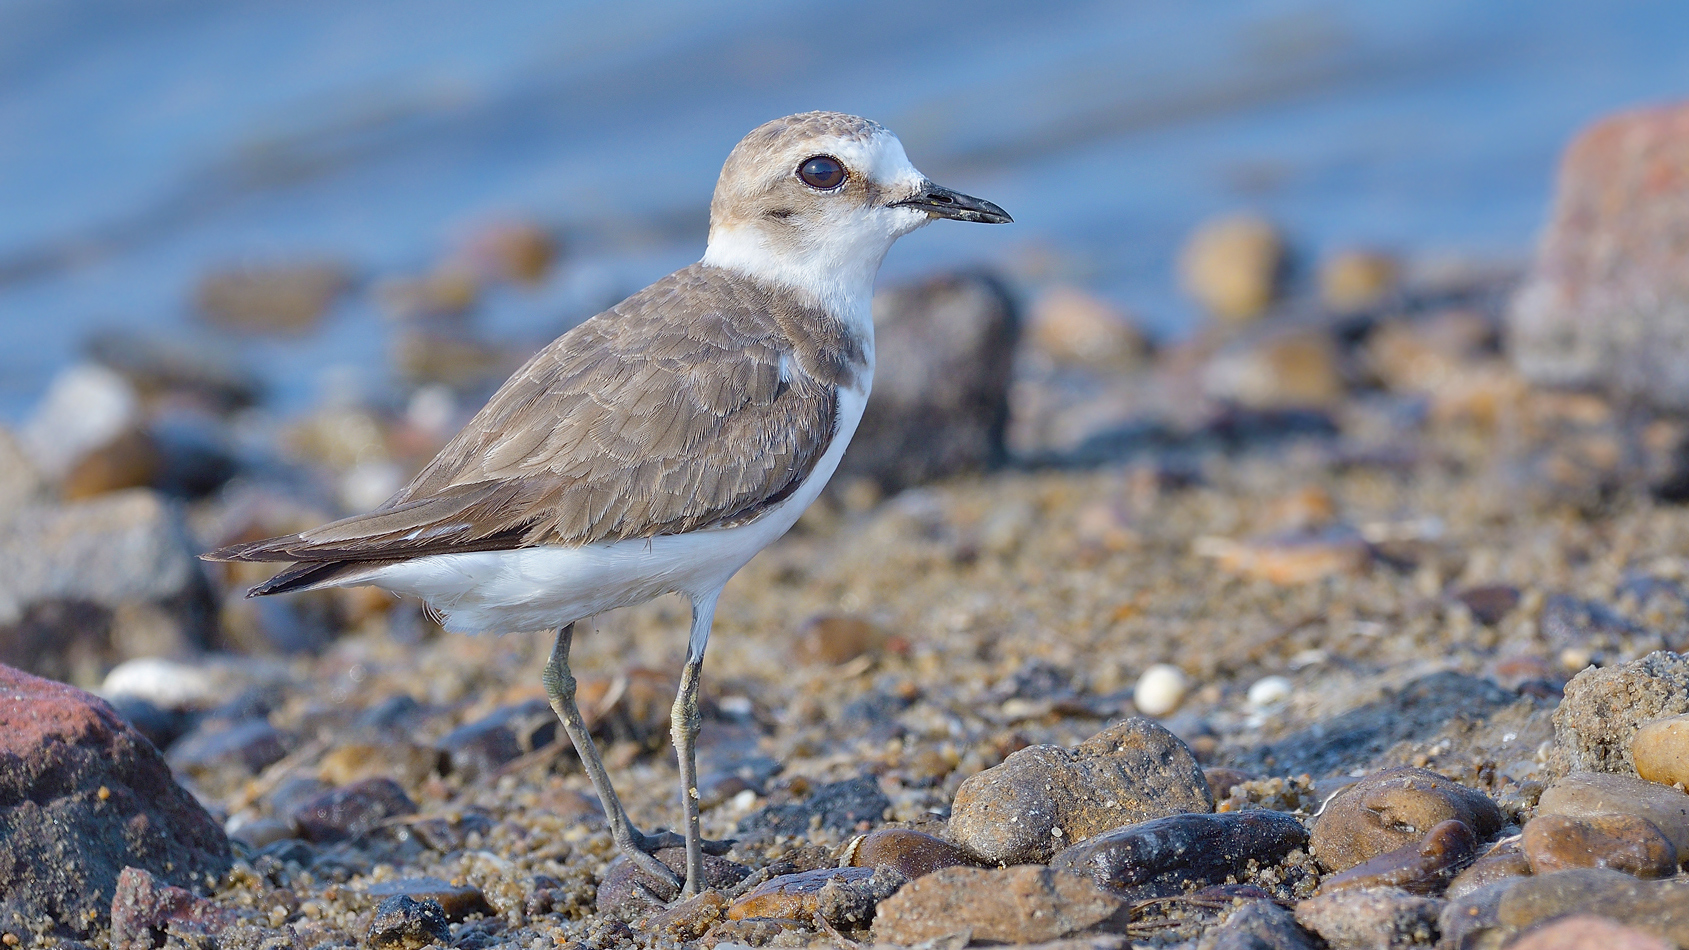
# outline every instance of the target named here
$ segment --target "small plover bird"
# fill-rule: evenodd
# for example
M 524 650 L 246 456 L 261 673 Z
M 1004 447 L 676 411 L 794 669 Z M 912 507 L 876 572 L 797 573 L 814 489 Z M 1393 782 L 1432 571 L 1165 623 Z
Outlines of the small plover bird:
M 550 700 L 600 797 L 615 841 L 630 861 L 663 879 L 676 877 L 651 852 L 685 843 L 687 896 L 701 888 L 704 852 L 727 850 L 701 838 L 695 755 L 699 678 L 717 600 L 727 581 L 756 554 L 786 532 L 832 476 L 863 413 L 875 365 L 870 300 L 877 272 L 893 241 L 938 217 L 991 224 L 1012 220 L 999 206 L 935 185 L 911 165 L 897 136 L 872 121 L 839 113 L 813 112 L 770 121 L 751 132 L 731 151 L 715 187 L 705 256 L 565 333 L 522 366 L 416 478 L 376 510 L 290 536 L 230 546 L 205 556 L 217 560 L 294 562 L 248 596 L 367 584 L 423 599 L 449 632 L 492 633 L 558 629 L 543 678 Z M 568 662 L 575 622 L 674 591 L 690 598 L 691 638 L 671 719 L 681 777 L 685 835 L 639 832 L 626 816 L 579 712 Z

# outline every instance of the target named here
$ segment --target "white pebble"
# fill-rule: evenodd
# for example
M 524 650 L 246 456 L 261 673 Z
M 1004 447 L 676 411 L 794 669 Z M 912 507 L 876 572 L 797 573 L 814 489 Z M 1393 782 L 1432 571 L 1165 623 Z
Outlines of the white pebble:
M 1146 669 L 1140 676 L 1136 683 L 1133 696 L 1135 704 L 1139 710 L 1147 715 L 1159 717 L 1169 714 L 1178 708 L 1186 694 L 1190 683 L 1181 668 L 1168 664 L 1155 664 Z
M 144 657 L 126 661 L 113 668 L 103 681 L 99 694 L 109 699 L 131 697 L 143 699 L 163 709 L 180 709 L 206 704 L 218 698 L 220 692 L 218 678 L 206 669 L 156 657 Z
M 1249 687 L 1246 696 L 1246 703 L 1257 710 L 1277 705 L 1290 699 L 1294 691 L 1294 685 L 1287 677 L 1273 675 L 1259 679 Z

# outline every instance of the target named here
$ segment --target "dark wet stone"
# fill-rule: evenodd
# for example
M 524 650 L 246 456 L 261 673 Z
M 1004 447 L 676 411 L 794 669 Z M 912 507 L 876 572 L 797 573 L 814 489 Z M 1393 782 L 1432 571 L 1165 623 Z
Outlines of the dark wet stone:
M 803 802 L 767 806 L 741 820 L 737 827 L 738 833 L 749 838 L 769 836 L 804 836 L 810 833 L 813 823 L 818 822 L 818 827 L 840 835 L 856 833 L 880 823 L 891 803 L 874 779 L 867 776 L 821 785 Z
M 904 879 L 912 880 L 946 867 L 972 865 L 976 861 L 959 847 L 933 835 L 908 829 L 887 828 L 875 830 L 853 841 L 845 853 L 850 866 L 861 868 L 887 867 L 896 870 Z
M 1259 809 L 1219 814 L 1198 813 L 1174 815 L 1126 826 L 1090 839 L 1058 853 L 1049 864 L 1052 868 L 1090 877 L 1097 885 L 1136 899 L 1183 892 L 1190 883 L 1218 883 L 1243 871 L 1252 859 L 1262 865 L 1274 863 L 1292 850 L 1307 846 L 1308 835 L 1301 822 L 1291 815 Z
M 424 846 L 445 854 L 463 848 L 470 834 L 486 835 L 494 825 L 493 820 L 483 812 L 467 810 L 450 817 L 433 817 L 411 822 L 406 827 Z
M 332 789 L 332 785 L 313 776 L 304 776 L 294 775 L 278 783 L 268 796 L 268 802 L 272 813 L 290 820 L 293 813 L 300 805 Z
M 1204 936 L 1198 945 L 1198 950 L 1316 950 L 1318 945 L 1313 937 L 1297 923 L 1291 911 L 1269 900 L 1256 900 L 1239 908 L 1227 917 L 1223 924 Z
M 1611 868 L 1641 878 L 1652 879 L 1672 876 L 1677 870 L 1678 853 L 1670 839 L 1649 820 L 1631 815 L 1598 815 L 1581 818 L 1551 814 L 1535 817 L 1524 827 L 1522 848 L 1534 873 L 1543 874 L 1574 868 Z
M 385 899 L 378 905 L 368 931 L 367 940 L 371 946 L 385 950 L 418 950 L 431 944 L 449 945 L 451 941 L 451 931 L 445 912 L 436 900 L 417 900 L 401 894 Z
M 1479 837 L 1487 837 L 1499 830 L 1503 821 L 1499 809 L 1487 796 L 1428 770 L 1402 766 L 1378 772 L 1346 787 L 1327 801 L 1311 832 L 1311 851 L 1325 869 L 1341 872 L 1385 853 L 1418 844 L 1421 838 L 1440 823 L 1454 819 L 1466 825 Z
M 1418 894 L 1437 895 L 1464 868 L 1474 860 L 1477 840 L 1469 826 L 1459 820 L 1448 820 L 1435 825 L 1421 841 L 1369 859 L 1325 880 L 1320 887 L 1320 893 L 1359 888 L 1394 887 Z
M 168 758 L 173 767 L 197 779 L 215 776 L 252 776 L 286 756 L 292 739 L 263 719 L 255 717 L 217 730 L 213 722 L 202 723 L 201 728 L 178 741 L 170 750 Z
M 1455 895 L 1451 884 L 1449 899 L 1439 915 L 1438 924 L 1441 935 L 1439 945 L 1440 950 L 1476 950 L 1498 946 L 1500 941 L 1491 939 L 1499 925 L 1498 910 L 1502 896 L 1514 882 L 1510 879 L 1485 884 Z
M 381 731 L 394 729 L 408 725 L 422 714 L 422 706 L 410 695 L 402 693 L 387 697 L 359 713 L 354 722 L 354 728 L 361 730 Z
M 1689 945 L 1689 876 L 1648 882 L 1610 869 L 1576 869 L 1527 878 L 1513 884 L 1502 896 L 1496 913 L 1500 925 L 1519 929 L 1572 913 L 1594 913 L 1666 938 L 1682 946 Z
M 956 792 L 949 824 L 950 836 L 964 848 L 988 862 L 1008 864 L 1046 862 L 1061 849 L 1126 824 L 1187 812 L 1212 812 L 1214 805 L 1203 773 L 1187 746 L 1157 722 L 1135 716 L 1096 735 L 1071 750 L 1051 745 L 1032 746 L 1011 754 L 1002 764 L 969 777 Z
M 879 905 L 872 928 L 878 941 L 908 945 L 969 931 L 974 942 L 1023 944 L 1053 940 L 1103 929 L 1119 929 L 1111 926 L 1129 913 L 1129 904 L 1098 889 L 1085 877 L 1034 865 L 992 869 L 964 867 L 947 868 L 910 882 Z
M 1513 693 L 1488 680 L 1444 670 L 1414 681 L 1391 695 L 1315 725 L 1244 757 L 1241 765 L 1270 774 L 1296 774 L 1305 772 L 1316 777 L 1347 771 L 1373 763 L 1398 742 L 1435 736 L 1453 719 L 1481 721 L 1517 699 Z
M 869 867 L 843 867 L 821 869 L 776 877 L 764 882 L 733 901 L 727 912 L 728 917 L 735 920 L 755 917 L 809 920 L 818 914 L 836 926 L 851 929 L 865 928 L 872 919 L 875 906 L 903 885 L 905 878 L 894 870 Z
M 195 895 L 186 889 L 161 883 L 146 871 L 129 866 L 119 875 L 111 908 L 111 944 L 114 950 L 150 950 L 163 944 L 168 935 L 178 940 L 215 937 L 238 920 L 237 915 Z
M 121 719 L 107 703 L 77 689 L 0 666 L 0 843 L 0 908 L 33 917 L 48 913 L 80 935 L 107 919 L 122 870 L 130 866 L 155 875 L 166 885 L 197 886 L 230 867 L 230 847 L 219 824 L 173 778 L 157 748 Z
M 1518 589 L 1509 585 L 1498 584 L 1467 588 L 1455 594 L 1455 599 L 1467 607 L 1475 619 L 1486 625 L 1493 625 L 1499 622 L 1518 605 L 1521 595 Z
M 296 806 L 291 816 L 305 838 L 314 842 L 331 842 L 352 839 L 363 835 L 386 819 L 415 813 L 416 806 L 399 785 L 390 779 L 374 778 L 325 792 L 308 799 Z
M 187 710 L 162 708 L 143 698 L 132 696 L 119 696 L 110 701 L 114 711 L 162 751 L 169 749 L 173 743 L 194 727 L 195 716 Z
M 679 895 L 679 888 L 673 881 L 656 878 L 627 861 L 625 857 L 618 857 L 611 863 L 599 888 L 596 902 L 599 912 L 627 921 L 663 907 Z M 750 874 L 749 868 L 723 858 L 705 854 L 704 859 L 704 887 L 724 890 L 733 887 Z M 685 875 L 686 856 L 684 848 L 670 848 L 657 851 L 654 856 L 681 878 Z
M 489 915 L 495 913 L 480 889 L 471 885 L 454 885 L 438 877 L 423 876 L 399 879 L 371 885 L 366 892 L 369 896 L 384 899 L 396 896 L 405 896 L 420 902 L 430 900 L 438 904 L 449 921 L 457 922 L 473 915 Z
M 1528 859 L 1520 848 L 1520 839 L 1518 835 L 1512 835 L 1497 842 L 1451 881 L 1444 896 L 1452 901 L 1489 885 L 1528 876 L 1532 873 Z
M 1689 656 L 1661 651 L 1618 666 L 1585 669 L 1566 683 L 1563 700 L 1553 715 L 1558 758 L 1566 770 L 1634 774 L 1635 768 L 1631 747 L 1637 729 L 1651 721 L 1689 712 Z
M 1439 935 L 1438 920 L 1445 902 L 1393 889 L 1339 890 L 1299 902 L 1294 913 L 1297 923 L 1319 935 L 1334 950 L 1400 950 L 1435 943 Z
M 441 770 L 458 776 L 467 782 L 491 774 L 504 764 L 556 741 L 560 729 L 556 716 L 547 702 L 537 699 L 499 709 L 474 722 L 463 725 L 442 737 L 437 744 L 441 757 Z

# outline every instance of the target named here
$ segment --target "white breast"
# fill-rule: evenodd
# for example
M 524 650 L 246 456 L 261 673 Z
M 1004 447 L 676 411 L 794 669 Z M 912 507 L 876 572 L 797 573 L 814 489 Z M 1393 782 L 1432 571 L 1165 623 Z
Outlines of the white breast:
M 423 598 L 440 615 L 447 631 L 467 633 L 501 633 L 555 628 L 618 607 L 634 605 L 672 591 L 698 597 L 716 592 L 756 554 L 784 534 L 820 493 L 836 469 L 861 418 L 867 400 L 872 370 L 871 361 L 859 390 L 840 390 L 838 432 L 810 475 L 793 494 L 754 522 L 739 526 L 643 539 L 598 543 L 575 547 L 543 546 L 504 551 L 433 555 L 393 565 L 351 581 Z

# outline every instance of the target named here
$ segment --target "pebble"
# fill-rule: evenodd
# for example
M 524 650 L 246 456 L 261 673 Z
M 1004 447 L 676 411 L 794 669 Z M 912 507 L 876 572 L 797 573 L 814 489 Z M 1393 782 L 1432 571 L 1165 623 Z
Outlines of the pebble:
M 1340 251 L 1321 261 L 1318 273 L 1318 283 L 1322 304 L 1336 313 L 1352 313 L 1377 305 L 1395 288 L 1399 275 L 1399 264 L 1393 256 L 1379 251 L 1354 248 Z
M 556 714 L 545 700 L 536 699 L 498 709 L 479 719 L 456 728 L 439 739 L 436 744 L 443 768 L 467 783 L 491 774 L 501 766 L 523 755 L 556 741 L 560 730 Z
M 1454 594 L 1455 600 L 1464 605 L 1480 623 L 1492 626 L 1504 619 L 1520 603 L 1521 593 L 1517 587 L 1501 584 L 1468 587 Z
M 1470 827 L 1458 820 L 1447 820 L 1435 825 L 1421 841 L 1369 859 L 1325 880 L 1320 887 L 1320 893 L 1359 888 L 1393 887 L 1419 894 L 1434 895 L 1441 892 L 1448 883 L 1474 859 L 1477 841 Z
M 54 377 L 42 399 L 18 432 L 18 440 L 33 469 L 51 480 L 58 480 L 85 454 L 110 441 L 139 423 L 139 398 L 133 387 L 122 376 L 99 364 L 82 362 L 62 370 Z
M 862 868 L 884 867 L 895 870 L 908 881 L 947 867 L 972 865 L 976 862 L 965 851 L 936 836 L 911 829 L 882 828 L 854 839 L 846 849 L 846 860 L 850 866 Z
M 1180 253 L 1178 264 L 1181 287 L 1212 315 L 1228 321 L 1243 321 L 1257 316 L 1273 302 L 1277 294 L 1285 252 L 1284 243 L 1277 230 L 1269 221 L 1255 215 L 1242 214 L 1205 221 L 1188 239 Z
M 598 911 L 625 920 L 630 920 L 665 906 L 651 901 L 652 896 L 663 902 L 673 901 L 679 894 L 679 887 L 672 881 L 651 876 L 622 857 L 618 857 L 610 865 L 598 889 L 596 904 Z M 743 880 L 751 871 L 746 867 L 721 857 L 705 854 L 704 859 L 704 886 L 708 888 L 729 889 Z M 678 875 L 685 876 L 686 853 L 684 848 L 666 848 L 653 853 L 655 857 Z
M 638 922 L 638 929 L 658 940 L 691 941 L 700 937 L 723 918 L 729 907 L 728 902 L 719 891 L 709 889 L 681 902 L 649 915 Z
M 1371 550 L 1360 536 L 1339 526 L 1316 532 L 1296 532 L 1243 540 L 1207 536 L 1198 538 L 1192 549 L 1199 555 L 1212 558 L 1222 570 L 1282 586 L 1296 586 L 1317 582 L 1333 576 L 1359 574 L 1371 563 Z
M 1299 902 L 1294 910 L 1297 923 L 1319 935 L 1334 950 L 1400 950 L 1435 943 L 1439 932 L 1438 921 L 1444 902 L 1396 889 L 1382 888 L 1361 890 L 1339 890 Z
M 1149 666 L 1138 678 L 1133 693 L 1133 701 L 1138 710 L 1146 715 L 1158 717 L 1166 716 L 1179 708 L 1189 688 L 1189 679 L 1180 667 L 1161 663 Z
M 207 321 L 224 328 L 245 332 L 290 336 L 304 334 L 314 329 L 333 303 L 350 285 L 350 274 L 338 265 L 326 263 L 303 263 L 218 269 L 205 274 L 197 290 L 197 306 Z
M 368 778 L 393 777 L 402 785 L 417 786 L 431 775 L 438 765 L 439 755 L 436 749 L 415 744 L 398 737 L 381 742 L 354 742 L 337 746 L 324 754 L 317 764 L 318 776 L 330 785 L 348 785 Z
M 450 925 L 443 909 L 435 900 L 418 900 L 406 895 L 395 895 L 381 900 L 371 921 L 366 939 L 370 946 L 384 950 L 419 950 L 432 944 L 449 945 L 451 941 Z
M 1142 362 L 1148 351 L 1148 342 L 1126 314 L 1108 302 L 1077 288 L 1059 285 L 1042 293 L 1033 301 L 1028 320 L 1029 341 L 1053 361 L 1105 370 L 1130 369 Z
M 755 917 L 809 921 L 818 916 L 834 926 L 843 929 L 864 929 L 872 922 L 876 906 L 903 886 L 907 879 L 891 868 L 844 867 L 820 869 L 777 877 L 765 882 L 734 901 L 727 911 L 729 919 L 743 919 Z
M 307 840 L 319 843 L 354 839 L 367 833 L 386 819 L 416 813 L 416 805 L 396 782 L 387 778 L 372 778 L 313 796 L 294 808 L 290 816 Z
M 1581 818 L 1555 814 L 1537 816 L 1524 827 L 1522 847 L 1534 873 L 1543 874 L 1574 868 L 1612 868 L 1638 877 L 1651 879 L 1671 876 L 1677 869 L 1678 853 L 1672 842 L 1648 820 L 1631 815 L 1598 815 Z
M 948 828 L 952 840 L 987 862 L 1009 864 L 1046 862 L 1057 852 L 1100 833 L 1132 823 L 1187 812 L 1212 812 L 1214 805 L 1205 777 L 1191 752 L 1180 739 L 1150 719 L 1134 717 L 1095 735 L 1071 750 L 1052 745 L 1031 746 L 1011 754 L 1001 764 L 969 777 L 957 789 Z
M 1197 945 L 1198 950 L 1318 950 L 1318 942 L 1296 922 L 1293 912 L 1270 900 L 1255 900 L 1230 913 L 1221 926 L 1205 934 Z
M 1307 847 L 1308 835 L 1300 820 L 1281 812 L 1253 809 L 1244 811 L 1215 814 L 1198 813 L 1173 815 L 1123 827 L 1097 836 L 1056 854 L 1049 864 L 1054 869 L 1088 876 L 1099 886 L 1135 900 L 1181 892 L 1191 884 L 1222 884 L 1228 876 L 1241 875 L 1252 861 L 1263 867 L 1276 862 L 1294 849 Z
M 1579 914 L 1554 921 L 1530 931 L 1508 945 L 1509 950 L 1673 950 L 1672 946 L 1656 935 L 1647 933 L 1603 917 L 1587 914 Z
M 793 645 L 794 656 L 800 663 L 841 664 L 880 648 L 885 640 L 885 635 L 871 621 L 857 615 L 841 614 L 824 614 L 812 618 L 805 623 Z
M 1510 881 L 1515 878 L 1529 876 L 1532 872 L 1530 864 L 1520 845 L 1520 835 L 1511 835 L 1497 842 L 1451 881 L 1444 896 L 1451 900 L 1467 895 L 1491 884 Z
M 1204 769 L 1204 775 L 1212 796 L 1218 802 L 1228 797 L 1234 787 L 1247 783 L 1255 779 L 1251 774 L 1239 769 L 1224 767 L 1210 767 Z
M 1345 389 L 1335 340 L 1324 330 L 1277 331 L 1263 338 L 1252 338 L 1222 349 L 1211 358 L 1201 373 L 1202 392 L 1209 398 L 1256 410 L 1309 409 L 1333 405 L 1343 397 Z
M 738 823 L 737 832 L 743 838 L 759 838 L 784 835 L 807 836 L 818 830 L 825 830 L 841 836 L 862 832 L 883 821 L 891 802 L 874 778 L 866 776 L 822 785 L 817 788 L 803 802 L 769 805 L 747 816 Z
M 437 877 L 421 876 L 380 882 L 369 886 L 365 893 L 372 897 L 385 899 L 397 896 L 404 896 L 419 902 L 430 901 L 437 903 L 448 920 L 455 923 L 473 915 L 492 915 L 494 911 L 480 888 L 466 884 L 455 885 Z
M 478 274 L 486 279 L 514 281 L 536 285 L 544 282 L 561 251 L 557 238 L 547 230 L 533 222 L 511 221 L 484 226 L 469 237 L 456 255 L 471 265 Z
M 1633 776 L 1591 772 L 1573 772 L 1555 782 L 1542 792 L 1538 802 L 1537 816 L 1563 815 L 1578 818 L 1617 814 L 1634 816 L 1647 820 L 1670 839 L 1680 858 L 1689 854 L 1689 794 L 1672 787 L 1650 782 Z
M 1246 692 L 1245 699 L 1247 705 L 1256 710 L 1264 710 L 1288 701 L 1294 694 L 1294 684 L 1285 676 L 1271 675 L 1259 679 L 1252 683 Z
M 1416 845 L 1431 829 L 1444 821 L 1457 820 L 1482 839 L 1496 833 L 1503 821 L 1497 806 L 1485 795 L 1428 770 L 1410 767 L 1395 767 L 1372 774 L 1344 788 L 1327 801 L 1311 832 L 1311 850 L 1322 866 L 1332 871 L 1343 871 L 1385 853 Z
M 1522 929 L 1555 918 L 1578 913 L 1593 913 L 1684 945 L 1689 945 L 1689 878 L 1646 881 L 1609 869 L 1590 868 L 1563 871 L 1523 879 L 1508 887 L 1501 897 L 1497 909 L 1498 926 Z
M 1095 888 L 1089 879 L 1031 864 L 995 869 L 960 867 L 946 868 L 909 883 L 879 904 L 872 930 L 877 941 L 908 945 L 969 931 L 973 942 L 1022 944 L 1050 941 L 1099 929 L 1129 912 L 1126 903 Z
M 116 712 L 161 751 L 167 749 L 178 739 L 193 727 L 195 716 L 185 711 L 162 708 L 144 699 L 132 697 L 119 697 L 111 700 L 111 705 Z
M 226 692 L 227 680 L 203 666 L 157 657 L 140 657 L 122 662 L 109 671 L 102 682 L 99 693 L 109 699 L 131 697 L 145 700 L 163 709 L 174 710 L 209 706 Z
M 110 910 L 110 944 L 113 950 L 153 950 L 157 937 L 167 933 L 178 942 L 216 943 L 215 938 L 238 920 L 238 915 L 192 893 L 184 888 L 161 883 L 149 871 L 127 866 L 118 877 Z
M 1679 715 L 1647 723 L 1639 727 L 1631 744 L 1631 756 L 1639 776 L 1647 780 L 1664 785 L 1678 785 L 1689 788 L 1689 715 Z
M 1631 755 L 1633 736 L 1642 725 L 1667 717 L 1689 713 L 1689 656 L 1659 651 L 1625 664 L 1584 670 L 1566 683 L 1563 700 L 1553 714 L 1557 746 L 1568 770 L 1630 774 L 1636 770 Z
M 292 742 L 291 738 L 262 718 L 249 718 L 218 729 L 215 723 L 208 722 L 195 732 L 184 737 L 171 747 L 168 757 L 172 766 L 203 784 L 230 784 L 256 774 L 285 756 Z
M 155 875 L 166 885 L 192 885 L 228 870 L 232 856 L 221 826 L 174 778 L 160 753 L 101 700 L 78 689 L 0 665 L 0 793 L 0 827 L 3 831 L 5 858 L 0 861 L 0 891 L 8 908 L 31 916 L 50 914 L 81 936 L 106 919 L 122 872 L 129 867 Z
M 110 440 L 84 453 L 68 469 L 59 480 L 59 496 L 63 501 L 74 502 L 125 489 L 156 485 L 164 465 L 162 451 L 150 434 L 140 428 L 131 428 L 120 433 Z

